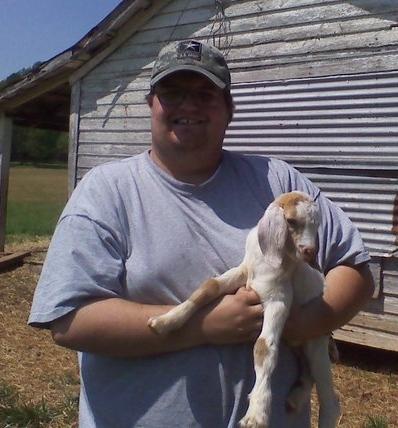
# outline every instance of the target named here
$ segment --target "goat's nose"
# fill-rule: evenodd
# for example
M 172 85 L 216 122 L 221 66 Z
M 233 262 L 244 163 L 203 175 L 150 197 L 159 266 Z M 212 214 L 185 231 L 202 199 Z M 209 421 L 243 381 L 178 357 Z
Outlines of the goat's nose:
M 315 247 L 311 246 L 300 245 L 300 251 L 304 259 L 307 263 L 311 263 L 314 262 L 316 255 L 316 251 Z

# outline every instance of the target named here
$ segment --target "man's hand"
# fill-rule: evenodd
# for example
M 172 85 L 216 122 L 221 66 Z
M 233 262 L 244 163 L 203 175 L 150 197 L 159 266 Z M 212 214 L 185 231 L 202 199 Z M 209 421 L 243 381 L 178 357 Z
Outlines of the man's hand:
M 195 315 L 191 321 L 196 324 L 203 337 L 203 343 L 216 344 L 233 344 L 254 341 L 260 333 L 263 319 L 263 310 L 260 299 L 255 291 L 241 287 L 235 294 L 223 296 L 218 300 L 202 309 Z

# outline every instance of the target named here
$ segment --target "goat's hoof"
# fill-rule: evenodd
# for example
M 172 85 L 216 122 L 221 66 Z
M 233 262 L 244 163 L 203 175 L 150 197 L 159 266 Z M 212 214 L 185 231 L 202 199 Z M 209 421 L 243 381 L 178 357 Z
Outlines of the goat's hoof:
M 172 329 L 170 325 L 170 323 L 167 323 L 162 316 L 157 316 L 149 318 L 148 322 L 148 326 L 159 335 L 165 335 L 169 333 Z
M 297 413 L 303 408 L 304 404 L 308 401 L 311 390 L 311 386 L 307 391 L 300 383 L 298 386 L 294 386 L 290 392 L 286 401 L 286 411 L 289 413 Z
M 337 400 L 325 409 L 322 405 L 319 412 L 319 419 L 318 428 L 335 428 L 339 426 L 342 415 L 340 404 L 338 400 Z
M 268 428 L 268 426 L 265 421 L 260 418 L 258 418 L 255 416 L 246 415 L 239 423 L 239 427 L 242 428 Z
M 298 406 L 294 399 L 289 398 L 286 400 L 286 404 L 285 407 L 287 412 L 290 413 L 297 413 L 298 411 Z

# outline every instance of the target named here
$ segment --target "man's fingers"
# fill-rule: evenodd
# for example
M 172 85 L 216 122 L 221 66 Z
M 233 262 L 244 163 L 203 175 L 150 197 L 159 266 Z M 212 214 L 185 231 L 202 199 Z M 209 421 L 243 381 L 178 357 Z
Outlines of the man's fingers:
M 261 304 L 261 301 L 258 295 L 254 290 L 246 288 L 247 287 L 241 287 L 237 290 L 236 294 L 241 296 L 245 298 L 248 304 L 252 305 Z

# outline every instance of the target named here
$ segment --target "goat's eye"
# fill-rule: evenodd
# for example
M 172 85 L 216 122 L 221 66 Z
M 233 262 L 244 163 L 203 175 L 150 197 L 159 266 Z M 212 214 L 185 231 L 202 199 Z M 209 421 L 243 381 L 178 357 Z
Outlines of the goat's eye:
M 286 218 L 287 223 L 291 226 L 293 227 L 297 226 L 298 223 L 296 219 L 292 218 Z

